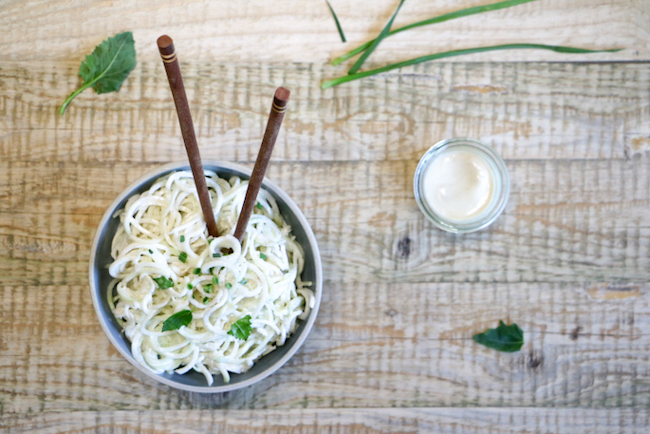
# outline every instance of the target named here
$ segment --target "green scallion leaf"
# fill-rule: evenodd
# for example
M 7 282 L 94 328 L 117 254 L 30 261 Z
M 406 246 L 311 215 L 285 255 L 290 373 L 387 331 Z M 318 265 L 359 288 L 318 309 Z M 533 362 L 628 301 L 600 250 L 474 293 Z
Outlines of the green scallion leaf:
M 515 6 L 537 0 L 507 0 L 499 2 L 480 6 L 467 8 L 407 25 L 388 32 L 384 37 L 388 37 L 403 31 L 414 28 L 442 22 L 471 15 Z M 362 52 L 368 48 L 375 41 L 373 39 L 335 59 L 330 64 L 337 65 Z
M 239 282 L 241 285 L 245 285 L 247 283 L 247 279 L 243 278 L 245 279 L 243 279 Z
M 193 285 L 190 283 L 188 283 L 187 286 L 187 288 L 191 290 L 192 288 L 193 290 Z
M 337 16 L 328 0 L 326 1 L 329 8 L 333 17 L 340 36 L 343 43 L 345 43 L 346 39 L 344 33 Z
M 251 315 L 247 315 L 232 324 L 228 334 L 242 340 L 247 340 L 252 330 L 251 323 Z
M 219 283 L 218 277 L 214 276 L 212 280 L 214 285 L 218 285 Z
M 203 298 L 203 303 L 204 305 L 208 303 L 209 299 L 210 298 L 206 296 L 206 297 Z
M 392 64 L 371 70 L 340 77 L 325 82 L 320 86 L 323 90 L 340 84 L 356 80 L 403 67 L 417 64 L 442 58 L 492 51 L 510 49 L 543 49 L 553 51 L 560 53 L 571 53 L 573 54 L 580 53 L 615 52 L 623 49 L 593 50 L 561 46 L 554 46 L 539 44 L 506 44 L 500 45 L 448 51 L 424 56 Z
M 263 260 L 267 260 L 268 258 L 266 254 L 262 253 L 260 253 L 260 258 Z
M 212 293 L 212 289 L 213 289 L 211 284 L 208 284 L 204 286 L 204 291 L 207 293 Z
M 403 4 L 405 0 L 400 0 L 399 4 L 392 16 L 386 25 L 382 30 L 378 37 L 373 40 L 369 47 L 365 50 L 361 56 L 350 69 L 347 74 L 354 74 L 358 71 L 365 61 L 389 32 L 393 22 L 396 16 Z
M 193 274 L 198 275 L 201 273 L 201 268 L 196 268 L 193 270 Z
M 184 263 L 186 263 L 187 257 L 188 256 L 186 252 L 181 252 L 179 255 L 179 260 Z
M 165 289 L 170 288 L 174 286 L 173 282 L 164 276 L 161 276 L 157 278 L 153 278 L 153 279 L 157 284 L 160 289 Z
M 185 241 L 185 237 L 186 236 L 182 235 L 180 237 L 180 242 L 184 242 Z
M 227 289 L 231 289 L 232 288 L 232 284 L 230 283 L 226 283 L 225 286 Z
M 172 315 L 164 321 L 162 331 L 176 330 L 183 326 L 189 325 L 192 320 L 192 312 L 188 310 L 184 310 L 176 313 Z
M 256 204 L 256 208 L 261 209 L 259 210 L 263 210 L 263 207 L 260 202 L 257 202 Z
M 218 258 L 222 256 L 221 253 L 213 253 L 213 258 Z

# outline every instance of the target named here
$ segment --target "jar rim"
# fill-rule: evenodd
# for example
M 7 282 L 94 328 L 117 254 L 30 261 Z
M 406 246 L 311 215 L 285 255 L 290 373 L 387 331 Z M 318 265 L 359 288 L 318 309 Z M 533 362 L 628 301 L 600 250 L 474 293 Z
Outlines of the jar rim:
M 480 141 L 469 138 L 452 138 L 439 141 L 426 151 L 420 160 L 416 169 L 413 182 L 413 188 L 416 201 L 420 209 L 427 219 L 439 228 L 452 233 L 469 233 L 483 229 L 491 224 L 501 215 L 508 201 L 510 190 L 510 176 L 504 161 L 498 153 L 491 147 Z M 454 147 L 470 147 L 477 151 L 490 162 L 490 166 L 493 171 L 495 182 L 495 187 L 499 187 L 496 196 L 491 202 L 488 208 L 479 218 L 463 223 L 446 219 L 433 211 L 423 198 L 422 178 L 432 161 L 443 152 Z

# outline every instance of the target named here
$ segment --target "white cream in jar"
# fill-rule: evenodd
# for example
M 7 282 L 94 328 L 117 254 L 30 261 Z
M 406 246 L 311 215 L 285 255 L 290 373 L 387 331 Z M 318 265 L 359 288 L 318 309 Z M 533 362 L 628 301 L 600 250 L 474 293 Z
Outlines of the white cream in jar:
M 494 176 L 488 163 L 478 154 L 469 150 L 452 148 L 443 152 L 432 160 L 422 178 L 424 199 L 434 212 L 447 220 L 462 222 L 475 219 L 485 212 L 494 194 Z
M 504 162 L 492 148 L 480 142 L 470 139 L 452 139 L 439 142 L 426 152 L 417 167 L 414 180 L 414 190 L 417 203 L 425 216 L 440 228 L 454 233 L 472 232 L 488 226 L 499 216 L 505 207 L 508 198 L 510 186 L 509 175 Z

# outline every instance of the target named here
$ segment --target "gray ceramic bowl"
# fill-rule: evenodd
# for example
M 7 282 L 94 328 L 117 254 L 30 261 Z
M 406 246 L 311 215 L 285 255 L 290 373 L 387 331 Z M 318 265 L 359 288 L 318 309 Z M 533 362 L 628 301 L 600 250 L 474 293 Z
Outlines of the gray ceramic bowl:
M 119 218 L 111 218 L 116 211 L 122 209 L 130 196 L 143 192 L 151 186 L 155 180 L 164 175 L 177 170 L 189 170 L 188 163 L 173 163 L 161 167 L 137 180 L 115 199 L 102 218 L 95 236 L 91 251 L 89 272 L 91 296 L 100 324 L 111 342 L 126 359 L 147 375 L 165 384 L 182 390 L 205 393 L 225 392 L 245 387 L 260 381 L 277 370 L 291 358 L 306 339 L 318 312 L 322 294 L 322 268 L 320 254 L 315 237 L 304 215 L 290 197 L 277 186 L 265 179 L 262 185 L 275 199 L 285 220 L 291 225 L 293 233 L 305 252 L 305 264 L 302 276 L 303 280 L 312 281 L 315 294 L 315 305 L 306 320 L 300 321 L 296 332 L 288 338 L 285 344 L 258 360 L 250 370 L 241 374 L 232 374 L 230 383 L 224 383 L 221 375 L 215 375 L 213 386 L 208 386 L 204 376 L 192 370 L 184 375 L 170 374 L 155 375 L 138 364 L 132 355 L 130 342 L 121 331 L 122 329 L 114 317 L 107 302 L 106 291 L 111 278 L 107 269 L 112 260 L 110 252 L 112 239 L 117 229 Z M 227 178 L 234 175 L 246 179 L 250 177 L 251 170 L 235 164 L 207 161 L 203 163 L 205 169 L 214 171 L 221 177 Z

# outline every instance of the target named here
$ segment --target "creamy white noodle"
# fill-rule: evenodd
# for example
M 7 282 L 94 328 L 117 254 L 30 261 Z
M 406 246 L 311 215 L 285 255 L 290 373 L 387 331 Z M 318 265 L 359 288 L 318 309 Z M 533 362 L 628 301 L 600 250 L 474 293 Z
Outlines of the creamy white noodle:
M 227 383 L 230 379 L 229 373 L 242 373 L 251 368 L 256 360 L 285 343 L 287 338 L 297 327 L 297 319 L 305 319 L 314 304 L 311 282 L 303 282 L 300 277 L 304 263 L 304 251 L 291 234 L 291 228 L 284 220 L 273 197 L 261 189 L 242 244 L 232 236 L 244 199 L 248 183 L 235 177 L 225 181 L 209 170 L 205 174 L 220 235 L 213 239 L 208 236 L 191 171 L 180 171 L 158 179 L 147 192 L 129 198 L 124 209 L 116 213 L 121 221 L 112 244 L 113 262 L 108 269 L 114 280 L 108 289 L 108 300 L 114 315 L 122 325 L 126 336 L 131 341 L 133 357 L 144 367 L 157 374 L 168 372 L 185 373 L 193 369 L 203 374 L 209 384 L 213 384 L 213 374 L 221 374 Z M 161 331 L 164 321 L 172 315 L 183 310 L 192 310 L 192 322 L 176 330 Z M 245 341 L 228 333 L 233 323 L 249 315 L 252 329 Z M 156 280 L 163 276 L 173 282 L 173 287 L 161 289 Z

